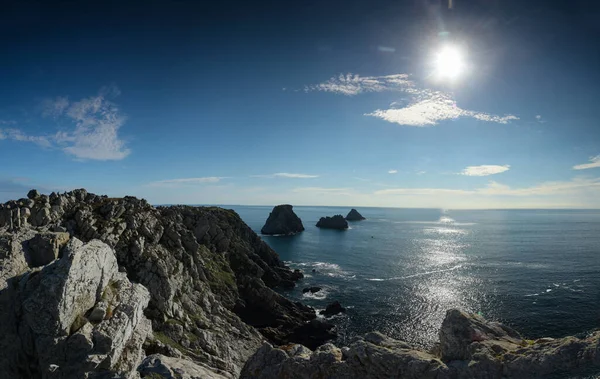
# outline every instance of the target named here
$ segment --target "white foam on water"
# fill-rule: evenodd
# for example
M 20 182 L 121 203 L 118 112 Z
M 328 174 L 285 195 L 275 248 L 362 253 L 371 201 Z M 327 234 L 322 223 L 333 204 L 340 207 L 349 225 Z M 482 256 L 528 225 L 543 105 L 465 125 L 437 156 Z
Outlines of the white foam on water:
M 552 289 L 546 289 L 546 291 L 547 293 L 552 291 Z
M 535 294 L 531 294 L 525 295 L 526 297 L 535 296 L 539 296 L 539 293 L 533 293 Z
M 326 288 L 323 288 L 319 291 L 314 293 L 308 292 L 302 294 L 302 298 L 309 299 L 322 300 L 326 299 L 328 294 L 329 294 L 328 290 Z

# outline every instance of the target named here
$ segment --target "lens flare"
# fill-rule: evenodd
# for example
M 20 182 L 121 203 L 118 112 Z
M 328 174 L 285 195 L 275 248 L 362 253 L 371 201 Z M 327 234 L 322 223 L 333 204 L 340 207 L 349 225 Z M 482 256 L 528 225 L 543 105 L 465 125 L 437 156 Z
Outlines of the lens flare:
M 436 55 L 435 64 L 435 68 L 437 76 L 443 79 L 449 79 L 453 80 L 459 77 L 464 72 L 465 66 L 464 57 L 462 51 L 458 48 L 454 46 L 446 46 Z

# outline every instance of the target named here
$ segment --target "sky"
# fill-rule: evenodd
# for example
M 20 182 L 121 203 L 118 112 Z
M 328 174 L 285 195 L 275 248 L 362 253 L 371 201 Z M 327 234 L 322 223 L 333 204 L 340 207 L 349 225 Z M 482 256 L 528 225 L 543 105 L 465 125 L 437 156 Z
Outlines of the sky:
M 0 18 L 0 201 L 24 197 L 31 187 L 46 193 L 81 188 L 99 194 L 142 197 L 154 204 L 342 205 L 348 206 L 470 208 L 600 208 L 600 127 L 597 114 L 600 95 L 600 5 L 590 1 L 510 0 L 302 1 L 226 2 L 172 1 L 37 1 L 4 1 Z

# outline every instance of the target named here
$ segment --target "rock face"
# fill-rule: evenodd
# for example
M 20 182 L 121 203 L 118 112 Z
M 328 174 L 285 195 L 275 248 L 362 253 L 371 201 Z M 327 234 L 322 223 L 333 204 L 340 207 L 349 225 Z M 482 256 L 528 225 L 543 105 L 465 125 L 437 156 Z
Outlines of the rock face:
M 241 374 L 241 379 L 268 378 L 288 378 L 292 379 L 325 378 L 339 379 L 354 378 L 407 378 L 455 379 L 464 378 L 480 379 L 523 378 L 559 378 L 592 377 L 600 372 L 600 330 L 582 339 L 568 337 L 560 339 L 542 339 L 534 341 L 522 339 L 517 332 L 499 323 L 488 321 L 479 316 L 455 310 L 449 310 L 440 331 L 440 346 L 433 352 L 421 351 L 407 343 L 389 338 L 379 333 L 370 333 L 358 338 L 348 346 L 340 349 L 331 344 L 323 345 L 313 351 L 301 345 L 289 345 L 275 348 L 268 344 L 263 345 L 247 362 Z
M 278 205 L 274 207 L 261 231 L 262 234 L 269 235 L 292 235 L 304 231 L 304 228 L 301 220 L 293 211 L 293 205 Z
M 357 210 L 353 208 L 348 214 L 346 217 L 346 220 L 349 221 L 358 221 L 365 220 L 365 219 Z
M 132 284 L 123 273 L 119 272 L 116 258 L 112 249 L 97 239 L 85 244 L 73 238 L 63 250 L 63 257 L 40 269 L 28 271 L 9 280 L 0 294 L 2 310 L 0 326 L 1 370 L 5 377 L 18 378 L 63 378 L 86 377 L 94 373 L 116 374 L 128 377 L 134 372 L 142 357 L 142 343 L 151 333 L 151 324 L 142 313 L 150 298 L 148 290 L 139 284 Z M 106 301 L 111 312 L 100 319 L 89 320 L 89 311 L 102 301 Z
M 290 301 L 271 289 L 275 287 L 292 287 L 302 274 L 285 266 L 274 251 L 266 244 L 232 211 L 214 207 L 152 207 L 145 201 L 131 197 L 113 198 L 91 194 L 83 189 L 62 194 L 41 195 L 32 190 L 27 198 L 0 204 L 0 352 L 0 373 L 11 373 L 10 378 L 65 377 L 85 377 L 79 373 L 103 372 L 135 377 L 135 367 L 145 355 L 158 354 L 188 361 L 224 377 L 237 377 L 246 359 L 266 340 L 275 344 L 302 343 L 313 348 L 334 337 L 333 325 L 317 320 L 314 309 Z
M 313 286 L 311 287 L 307 287 L 302 290 L 303 293 L 316 293 L 320 291 L 321 291 L 322 288 L 317 286 Z
M 341 215 L 336 215 L 332 217 L 321 217 L 319 221 L 317 222 L 316 226 L 320 228 L 336 229 L 343 230 L 348 229 L 348 223 L 345 218 Z

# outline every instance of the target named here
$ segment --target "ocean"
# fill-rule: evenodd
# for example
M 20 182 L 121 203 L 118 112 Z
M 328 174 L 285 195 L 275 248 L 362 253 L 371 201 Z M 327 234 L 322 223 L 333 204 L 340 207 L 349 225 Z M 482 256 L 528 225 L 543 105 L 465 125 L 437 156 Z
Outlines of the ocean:
M 350 223 L 350 229 L 345 231 L 319 229 L 314 226 L 320 217 L 338 214 L 346 215 L 350 208 L 297 206 L 293 209 L 302 220 L 306 230 L 294 236 L 261 236 L 290 267 L 302 269 L 306 277 L 293 290 L 281 291 L 288 298 L 301 301 L 319 310 L 324 309 L 328 303 L 337 300 L 348 310 L 345 314 L 331 318 L 340 335 L 338 344 L 348 344 L 353 336 L 375 330 L 426 348 L 438 340 L 438 331 L 447 309 L 456 308 L 478 313 L 489 319 L 500 321 L 515 328 L 526 338 L 555 337 L 582 335 L 600 326 L 600 210 L 468 210 L 356 208 L 367 220 Z M 253 230 L 259 233 L 272 208 L 261 206 L 224 206 L 236 211 Z M 303 294 L 302 289 L 308 286 L 321 286 L 323 291 L 313 294 Z

